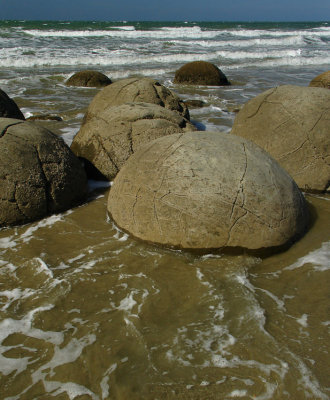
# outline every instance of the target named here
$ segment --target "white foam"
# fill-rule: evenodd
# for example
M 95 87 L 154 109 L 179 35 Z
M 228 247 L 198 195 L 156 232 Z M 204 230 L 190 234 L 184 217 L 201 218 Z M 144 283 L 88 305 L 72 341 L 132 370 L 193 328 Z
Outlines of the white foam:
M 0 248 L 6 249 L 15 247 L 17 244 L 15 240 L 13 240 L 14 236 L 8 236 L 10 237 L 5 237 L 0 239 Z
M 330 242 L 324 242 L 320 249 L 315 250 L 311 252 L 305 256 L 300 258 L 293 264 L 289 266 L 284 268 L 283 270 L 294 270 L 302 267 L 307 264 L 312 264 L 314 271 L 322 272 L 326 271 L 330 269 Z
M 247 396 L 247 391 L 245 390 L 236 390 L 238 389 L 234 390 L 226 396 L 233 397 L 242 397 Z
M 34 233 L 39 229 L 47 227 L 52 227 L 55 223 L 63 221 L 65 216 L 66 216 L 72 213 L 72 210 L 69 210 L 65 212 L 60 214 L 56 214 L 41 220 L 28 227 L 24 233 L 19 236 L 19 240 L 23 240 L 24 244 L 30 241 L 33 237 Z
M 302 318 L 297 319 L 297 322 L 304 327 L 307 327 L 308 325 L 307 321 L 308 317 L 308 315 L 306 314 L 304 314 L 300 317 Z
M 18 320 L 7 318 L 0 322 L 0 370 L 5 376 L 15 371 L 17 374 L 25 370 L 28 364 L 28 358 L 24 358 L 14 359 L 3 356 L 3 353 L 7 351 L 9 347 L 1 345 L 6 338 L 12 334 L 17 333 L 44 340 L 53 344 L 59 344 L 63 342 L 63 332 L 54 332 L 44 331 L 32 327 L 32 324 L 35 314 L 40 312 L 49 310 L 53 308 L 53 304 L 45 307 L 39 307 L 28 312 L 22 319 Z

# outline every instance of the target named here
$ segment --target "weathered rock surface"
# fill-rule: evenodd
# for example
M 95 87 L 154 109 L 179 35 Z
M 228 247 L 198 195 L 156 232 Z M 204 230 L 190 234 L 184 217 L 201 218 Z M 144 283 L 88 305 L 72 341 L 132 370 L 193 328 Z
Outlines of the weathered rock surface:
M 24 116 L 17 105 L 4 91 L 0 89 L 0 119 L 1 117 L 8 118 L 13 118 L 22 120 L 26 120 Z
M 0 118 L 0 227 L 25 223 L 42 218 L 52 213 L 66 210 L 81 201 L 87 193 L 87 181 L 85 173 L 78 158 L 73 154 L 61 138 L 46 129 L 29 122 L 25 122 L 16 119 Z
M 88 121 L 92 116 L 106 108 L 112 106 L 116 106 L 131 102 L 142 102 L 155 104 L 170 110 L 176 111 L 187 119 L 189 119 L 189 112 L 187 107 L 179 97 L 167 88 L 154 79 L 148 78 L 128 78 L 113 83 L 109 86 L 101 90 L 94 98 L 90 104 L 85 115 L 84 122 Z
M 179 248 L 202 249 L 232 247 L 241 247 L 249 249 L 258 249 L 284 245 L 304 232 L 308 218 L 308 213 L 303 195 L 287 172 L 263 150 L 248 140 L 232 135 L 216 132 L 192 132 L 183 134 L 175 134 L 155 140 L 142 147 L 130 157 L 115 179 L 109 195 L 108 210 L 115 223 L 124 230 L 143 240 Z
M 84 71 L 80 71 L 71 76 L 66 82 L 67 87 L 68 86 L 93 87 L 104 87 L 109 85 L 113 82 L 106 75 L 98 71 L 90 70 L 86 70 Z
M 293 178 L 302 190 L 314 192 L 321 192 L 329 190 L 330 176 L 330 91 L 325 89 L 287 85 L 271 89 L 263 93 L 246 103 L 237 115 L 233 125 L 232 133 L 250 139 L 263 148 L 285 168 Z
M 194 130 L 194 126 L 187 120 L 177 113 L 154 104 L 146 103 L 129 103 L 118 106 L 108 107 L 100 110 L 84 123 L 72 142 L 71 149 L 77 156 L 87 160 L 107 179 L 112 180 L 118 172 L 130 155 L 134 152 L 143 144 L 159 137 L 175 133 Z M 89 176 L 92 178 L 98 178 L 98 176 Z
M 325 71 L 327 72 L 322 73 L 316 77 L 310 82 L 309 86 L 312 87 L 318 87 L 330 89 L 330 71 Z
M 214 86 L 221 86 L 230 85 L 230 83 L 225 75 L 218 67 L 213 64 L 209 62 L 201 61 L 194 61 L 196 62 L 191 62 L 184 65 L 175 73 L 174 83 L 181 84 L 203 85 Z

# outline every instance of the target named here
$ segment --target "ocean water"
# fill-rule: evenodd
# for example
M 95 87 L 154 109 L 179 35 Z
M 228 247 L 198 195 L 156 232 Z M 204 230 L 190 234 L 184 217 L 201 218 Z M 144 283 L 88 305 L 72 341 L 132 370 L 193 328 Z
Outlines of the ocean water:
M 329 329 L 330 237 L 330 195 L 306 195 L 314 221 L 307 234 L 287 251 L 264 259 L 245 254 L 233 256 L 217 253 L 199 255 L 161 248 L 143 243 L 118 230 L 105 213 L 109 183 L 90 182 L 90 196 L 87 204 L 24 226 L 0 230 L 0 400 L 55 399 L 279 399 L 328 399 L 330 395 Z M 285 84 L 307 86 L 312 78 L 330 68 L 330 23 L 217 23 L 0 21 L 1 54 L 0 61 L 0 88 L 16 101 L 26 116 L 49 113 L 63 117 L 63 121 L 38 122 L 61 135 L 69 145 L 79 128 L 88 105 L 99 89 L 68 87 L 64 83 L 74 72 L 85 69 L 97 69 L 115 80 L 133 76 L 149 76 L 157 79 L 184 99 L 204 100 L 206 107 L 190 110 L 191 118 L 201 129 L 229 132 L 238 109 L 252 97 L 274 86 Z M 232 86 L 222 87 L 181 86 L 173 83 L 175 71 L 183 64 L 195 60 L 205 60 L 216 64 L 232 82 Z

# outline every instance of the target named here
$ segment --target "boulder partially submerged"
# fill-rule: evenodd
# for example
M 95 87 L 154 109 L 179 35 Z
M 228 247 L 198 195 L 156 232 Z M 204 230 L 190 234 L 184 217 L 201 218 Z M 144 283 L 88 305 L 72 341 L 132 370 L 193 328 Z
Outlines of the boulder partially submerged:
M 320 74 L 311 81 L 309 85 L 311 87 L 319 87 L 323 88 L 330 89 L 330 70 Z
M 22 120 L 26 120 L 23 114 L 17 105 L 4 91 L 0 89 L 0 117 L 7 118 L 13 118 Z
M 194 126 L 187 120 L 177 113 L 155 104 L 145 103 L 128 103 L 118 106 L 108 107 L 92 114 L 90 118 L 83 123 L 80 130 L 73 140 L 71 147 L 72 151 L 79 157 L 87 161 L 87 171 L 91 171 L 92 175 L 91 178 L 103 177 L 109 180 L 113 179 L 130 155 L 136 151 L 143 144 L 157 138 L 175 133 L 194 130 Z M 96 169 L 90 168 L 91 163 Z
M 104 87 L 110 85 L 112 82 L 110 78 L 109 78 L 104 74 L 98 71 L 90 70 L 83 70 L 85 71 L 80 71 L 74 74 L 66 81 L 66 85 L 68 86 L 91 87 Z
M 330 91 L 326 89 L 287 85 L 271 89 L 259 95 L 246 103 L 237 115 L 233 125 L 232 133 L 250 139 L 263 148 L 285 168 L 293 178 L 301 189 L 312 192 L 323 192 L 329 190 L 330 178 Z
M 187 249 L 242 248 L 253 250 L 281 246 L 289 243 L 304 233 L 308 220 L 308 210 L 303 196 L 295 183 L 285 170 L 263 150 L 248 140 L 232 135 L 216 132 L 191 132 L 183 134 L 175 134 L 157 139 L 145 145 L 129 158 L 115 179 L 109 195 L 108 204 L 109 214 L 120 228 L 143 240 L 168 246 Z
M 201 61 L 195 61 L 183 65 L 180 69 L 176 71 L 174 79 L 174 83 L 181 84 L 197 85 L 218 86 L 222 86 L 231 85 L 224 73 L 215 65 L 209 62 Z
M 16 119 L 0 118 L 0 227 L 25 223 L 39 219 L 51 214 L 69 209 L 83 200 L 87 192 L 87 179 L 81 163 L 64 142 L 61 138 L 46 129 L 29 122 L 25 122 Z
M 101 90 L 94 98 L 88 108 L 84 118 L 84 122 L 88 121 L 94 115 L 111 106 L 116 106 L 131 102 L 142 102 L 155 104 L 170 110 L 175 111 L 187 119 L 189 119 L 189 112 L 187 107 L 181 99 L 177 95 L 154 79 L 148 78 L 129 78 L 115 82 Z

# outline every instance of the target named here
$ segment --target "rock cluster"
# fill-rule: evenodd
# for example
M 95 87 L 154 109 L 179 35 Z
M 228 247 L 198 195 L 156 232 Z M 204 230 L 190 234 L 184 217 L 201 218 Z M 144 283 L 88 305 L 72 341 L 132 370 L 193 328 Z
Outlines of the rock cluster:
M 84 120 L 85 123 L 96 114 L 111 106 L 116 106 L 131 102 L 144 102 L 158 105 L 170 110 L 175 111 L 187 119 L 189 119 L 189 112 L 187 107 L 181 99 L 167 88 L 154 79 L 148 78 L 128 78 L 115 82 L 101 90 L 94 98 L 88 108 Z
M 192 249 L 204 249 L 228 247 L 241 247 L 249 249 L 259 249 L 267 247 L 281 246 L 295 239 L 305 231 L 308 219 L 308 213 L 304 198 L 292 178 L 263 150 L 248 140 L 232 135 L 216 132 L 192 132 L 171 135 L 157 139 L 143 146 L 129 158 L 115 179 L 109 195 L 108 210 L 117 225 L 124 230 L 141 239 L 164 245 Z
M 329 190 L 330 178 L 330 91 L 325 89 L 310 87 L 303 87 L 287 85 L 271 89 L 259 95 L 246 103 L 237 115 L 233 125 L 232 133 L 250 139 L 263 148 L 284 167 L 293 178 L 301 189 L 312 192 L 322 192 Z
M 0 227 L 25 223 L 42 218 L 52 213 L 66 210 L 83 200 L 87 192 L 87 179 L 81 164 L 61 138 L 46 129 L 29 122 L 25 122 L 18 119 L 0 118 Z
M 106 179 L 111 180 L 115 177 L 118 172 L 130 155 L 136 151 L 142 144 L 162 136 L 195 129 L 191 123 L 179 114 L 158 105 L 147 103 L 128 103 L 117 106 L 111 106 L 102 108 L 94 113 L 90 114 L 90 118 L 86 119 L 82 125 L 80 130 L 73 140 L 71 147 L 72 151 L 78 156 L 86 160 L 96 168 Z M 93 178 L 98 178 L 94 174 Z

